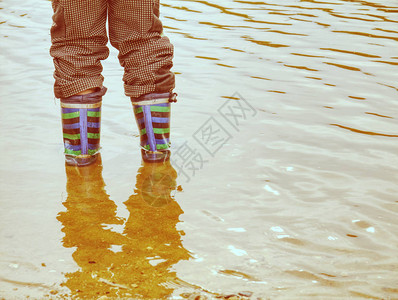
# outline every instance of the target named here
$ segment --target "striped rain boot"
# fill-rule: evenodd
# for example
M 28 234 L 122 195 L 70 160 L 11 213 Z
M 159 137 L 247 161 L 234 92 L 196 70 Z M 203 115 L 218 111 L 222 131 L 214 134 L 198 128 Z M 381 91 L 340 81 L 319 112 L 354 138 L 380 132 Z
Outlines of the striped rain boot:
M 106 93 L 106 89 L 105 87 L 95 92 L 83 95 L 77 95 L 61 99 L 62 120 L 63 132 L 63 137 L 65 153 L 65 160 L 67 165 L 83 166 L 91 164 L 96 160 L 100 147 L 100 130 L 101 112 L 102 96 Z
M 166 93 L 158 94 L 154 93 L 152 94 L 148 94 L 136 99 L 131 98 L 133 106 L 135 117 L 140 134 L 140 142 L 142 158 L 146 162 L 162 162 L 167 161 L 170 157 L 170 116 L 171 102 L 177 102 L 176 98 L 177 94 L 173 93 Z

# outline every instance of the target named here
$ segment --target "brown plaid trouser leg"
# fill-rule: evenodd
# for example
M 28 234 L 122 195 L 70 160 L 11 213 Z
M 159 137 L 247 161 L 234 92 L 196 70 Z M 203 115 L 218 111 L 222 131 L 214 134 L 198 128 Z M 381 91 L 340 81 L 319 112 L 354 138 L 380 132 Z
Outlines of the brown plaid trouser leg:
M 50 53 L 54 60 L 55 71 L 54 76 L 55 80 L 54 89 L 55 96 L 59 98 L 65 98 L 91 88 L 102 87 L 103 82 L 101 60 L 106 59 L 110 53 L 106 45 L 108 40 L 106 29 L 106 21 L 108 16 L 109 30 L 109 38 L 112 45 L 119 50 L 119 60 L 125 72 L 123 78 L 126 96 L 135 98 L 148 93 L 162 93 L 171 92 L 174 87 L 174 75 L 170 70 L 172 66 L 173 47 L 168 38 L 161 35 L 162 31 L 162 25 L 159 19 L 159 0 L 51 0 L 54 12 L 51 33 L 52 44 Z

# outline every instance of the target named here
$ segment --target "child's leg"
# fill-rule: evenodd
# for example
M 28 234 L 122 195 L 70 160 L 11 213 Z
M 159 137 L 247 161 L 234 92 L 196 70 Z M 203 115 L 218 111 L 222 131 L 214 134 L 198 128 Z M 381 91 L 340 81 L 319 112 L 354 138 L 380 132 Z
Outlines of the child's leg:
M 50 52 L 54 59 L 55 70 L 54 75 L 55 80 L 54 89 L 55 96 L 61 99 L 63 137 L 66 163 L 70 165 L 76 165 L 80 166 L 87 165 L 95 161 L 100 147 L 100 121 L 102 97 L 107 89 L 103 87 L 102 67 L 100 61 L 108 56 L 110 50 L 106 47 L 107 39 L 106 28 L 107 6 L 107 0 L 51 0 L 54 12 L 53 19 L 53 25 L 51 29 L 51 38 L 52 44 Z
M 159 0 L 109 0 L 109 36 L 112 45 L 119 50 L 119 60 L 125 71 L 123 79 L 125 86 L 125 94 L 133 99 L 149 93 L 170 93 L 174 87 L 174 75 L 170 70 L 172 66 L 173 46 L 167 37 L 162 36 L 162 24 L 159 18 Z
M 173 47 L 168 38 L 162 35 L 163 28 L 159 16 L 159 0 L 109 0 L 109 33 L 111 44 L 119 50 L 119 60 L 125 71 L 123 79 L 125 88 L 125 94 L 130 97 L 134 107 L 134 111 L 141 138 L 142 155 L 144 160 L 150 162 L 156 162 L 168 160 L 170 156 L 169 148 L 170 144 L 170 102 L 175 102 L 175 94 L 171 94 L 175 84 L 174 75 L 171 71 L 173 54 Z
M 91 0 L 87 1 L 75 0 L 52 0 L 52 4 L 54 12 L 53 19 L 53 25 L 51 29 L 51 38 L 52 44 L 50 53 L 54 60 L 55 71 L 54 76 L 55 80 L 54 91 L 57 98 L 66 98 L 93 88 L 101 88 L 103 83 L 103 78 L 101 74 L 102 68 L 100 61 L 104 59 L 109 55 L 109 51 L 106 46 L 107 42 L 106 26 L 107 8 L 107 0 Z

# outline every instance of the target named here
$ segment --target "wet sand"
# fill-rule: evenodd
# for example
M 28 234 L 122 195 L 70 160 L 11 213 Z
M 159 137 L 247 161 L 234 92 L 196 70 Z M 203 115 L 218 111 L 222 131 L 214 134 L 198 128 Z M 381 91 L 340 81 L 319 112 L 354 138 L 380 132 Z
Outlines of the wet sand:
M 215 299 L 228 296 L 232 299 L 398 299 L 398 216 L 398 127 L 397 76 L 398 6 L 391 1 L 242 1 L 162 1 L 161 12 L 165 32 L 175 45 L 175 67 L 179 102 L 172 107 L 172 126 L 173 158 L 170 165 L 150 166 L 142 164 L 138 146 L 139 138 L 131 106 L 122 89 L 122 71 L 113 48 L 103 68 L 108 92 L 104 97 L 101 129 L 102 163 L 82 169 L 64 166 L 59 102 L 53 98 L 52 62 L 48 52 L 50 44 L 51 6 L 49 1 L 27 1 L 22 5 L 7 0 L 0 3 L 0 64 L 0 139 L 0 299 L 69 299 L 126 298 Z

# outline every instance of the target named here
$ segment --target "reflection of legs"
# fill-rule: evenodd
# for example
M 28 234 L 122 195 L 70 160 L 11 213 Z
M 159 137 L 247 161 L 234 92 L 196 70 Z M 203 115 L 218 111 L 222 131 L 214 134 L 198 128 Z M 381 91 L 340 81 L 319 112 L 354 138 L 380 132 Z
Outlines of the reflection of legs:
M 52 0 L 54 12 L 53 19 L 54 23 L 51 29 L 52 46 L 50 52 L 54 59 L 55 70 L 54 75 L 55 81 L 54 88 L 55 96 L 61 98 L 64 144 L 67 164 L 76 165 L 85 165 L 94 161 L 99 148 L 100 120 L 101 101 L 106 89 L 102 87 L 103 79 L 101 74 L 102 68 L 100 61 L 108 56 L 106 28 L 107 0 L 92 0 L 88 1 L 72 0 Z
M 81 168 L 66 166 L 67 185 L 66 183 L 67 197 L 63 204 L 67 210 L 59 213 L 57 218 L 63 225 L 62 231 L 65 235 L 62 241 L 65 248 L 73 248 L 73 258 L 80 268 L 73 272 L 65 273 L 65 281 L 62 285 L 70 289 L 72 299 L 98 299 L 102 294 L 113 298 L 117 298 L 117 290 L 107 283 L 114 281 L 114 266 L 121 266 L 124 262 L 123 258 L 118 259 L 118 254 L 111 251 L 111 247 L 115 245 L 120 246 L 126 244 L 126 238 L 121 234 L 106 228 L 116 225 L 121 225 L 125 222 L 116 216 L 117 205 L 110 199 L 105 190 L 105 183 L 102 176 L 102 166 L 100 156 L 96 163 L 86 167 Z
M 152 299 L 166 299 L 174 292 L 172 287 L 178 286 L 179 280 L 172 266 L 183 260 L 188 260 L 191 254 L 183 247 L 181 235 L 185 235 L 182 230 L 177 230 L 180 216 L 183 212 L 177 201 L 173 199 L 172 193 L 176 188 L 177 173 L 169 163 L 149 163 L 144 162 L 137 173 L 135 189 L 125 204 L 130 214 L 123 232 L 127 238 L 127 242 L 123 247 L 124 253 L 131 253 L 126 259 L 126 269 L 130 268 L 131 277 L 135 276 L 137 268 L 143 274 L 139 278 L 140 283 L 137 292 Z

